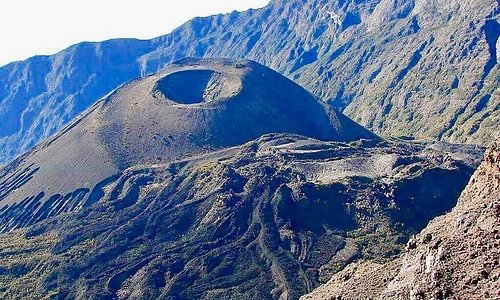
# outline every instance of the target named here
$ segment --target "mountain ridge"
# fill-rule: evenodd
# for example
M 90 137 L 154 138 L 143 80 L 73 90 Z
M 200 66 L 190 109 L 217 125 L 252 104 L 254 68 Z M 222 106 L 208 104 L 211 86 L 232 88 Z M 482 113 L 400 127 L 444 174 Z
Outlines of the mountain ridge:
M 74 46 L 53 56 L 36 58 L 0 68 L 0 116 L 5 121 L 0 124 L 0 144 L 4 163 L 31 148 L 42 139 L 52 134 L 97 100 L 124 82 L 156 71 L 169 63 L 187 56 L 209 56 L 253 59 L 283 73 L 326 101 L 330 102 L 356 121 L 382 135 L 408 136 L 457 142 L 485 144 L 492 140 L 498 120 L 498 34 L 498 3 L 492 0 L 479 3 L 468 1 L 461 3 L 436 0 L 394 1 L 394 11 L 390 0 L 340 1 L 309 0 L 305 1 L 273 1 L 265 8 L 203 18 L 195 18 L 164 36 L 151 40 L 113 40 L 101 43 L 86 43 Z M 434 11 L 423 8 L 434 7 Z

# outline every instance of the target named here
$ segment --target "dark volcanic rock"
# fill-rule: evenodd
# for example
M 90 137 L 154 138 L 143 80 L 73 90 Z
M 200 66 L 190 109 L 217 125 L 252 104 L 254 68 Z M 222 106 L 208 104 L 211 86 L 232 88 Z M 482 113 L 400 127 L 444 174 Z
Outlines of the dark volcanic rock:
M 451 208 L 470 175 L 472 168 L 451 158 L 454 153 L 434 150 L 432 145 L 394 142 L 326 142 L 295 135 L 274 134 L 265 136 L 244 145 L 170 163 L 129 168 L 97 185 L 82 209 L 48 218 L 25 230 L 0 235 L 0 295 L 1 299 L 41 298 L 47 295 L 61 299 L 295 299 L 308 292 L 354 259 L 377 259 L 384 262 L 400 252 L 409 236 L 423 228 L 427 220 Z M 417 181 L 422 192 L 412 197 L 408 191 Z M 429 201 L 439 205 L 421 206 Z M 22 210 L 29 211 L 30 207 L 25 205 Z
M 275 0 L 263 9 L 194 19 L 165 36 L 148 41 L 126 40 L 113 40 L 102 43 L 82 43 L 50 57 L 37 57 L 0 68 L 0 163 L 9 161 L 55 132 L 96 101 L 124 82 L 160 69 L 172 62 L 187 56 L 249 58 L 271 67 L 295 80 L 326 101 L 331 102 L 353 119 L 383 135 L 435 138 L 449 141 L 488 144 L 498 128 L 499 118 L 498 16 L 499 8 L 497 0 L 409 0 L 405 1 L 385 0 L 306 0 Z

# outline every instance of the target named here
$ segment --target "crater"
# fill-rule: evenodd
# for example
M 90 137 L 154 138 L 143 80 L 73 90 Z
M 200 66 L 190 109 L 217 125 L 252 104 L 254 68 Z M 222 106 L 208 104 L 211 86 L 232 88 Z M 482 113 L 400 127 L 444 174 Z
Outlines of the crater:
M 219 100 L 229 98 L 235 96 L 241 88 L 241 80 L 236 76 L 225 74 L 212 70 L 183 70 L 166 75 L 156 82 L 155 90 L 163 95 L 167 99 L 180 104 L 194 104 Z

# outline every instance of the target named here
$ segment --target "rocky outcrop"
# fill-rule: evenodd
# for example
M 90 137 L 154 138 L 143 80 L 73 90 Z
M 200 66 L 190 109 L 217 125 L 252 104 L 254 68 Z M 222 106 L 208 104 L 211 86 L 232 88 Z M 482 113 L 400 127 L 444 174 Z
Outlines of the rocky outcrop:
M 401 260 L 402 267 L 398 274 L 390 283 L 381 295 L 384 299 L 494 299 L 500 297 L 500 141 L 499 137 L 487 151 L 483 162 L 460 197 L 457 207 L 452 212 L 433 221 L 416 237 L 410 240 L 407 247 L 408 251 Z
M 408 242 L 405 253 L 402 257 L 384 265 L 368 261 L 355 263 L 334 276 L 329 283 L 309 294 L 303 299 L 359 299 L 358 295 L 364 295 L 368 298 L 379 299 L 497 299 L 500 295 L 500 274 L 499 270 L 500 242 L 500 137 L 487 150 L 484 161 L 475 173 L 466 187 L 453 211 L 434 220 L 419 234 Z
M 158 71 L 171 62 L 189 56 L 247 58 L 260 62 L 286 75 L 347 114 L 356 121 L 382 135 L 403 136 L 438 139 L 456 142 L 488 144 L 498 128 L 499 111 L 498 22 L 498 2 L 494 0 L 479 1 L 411 0 L 406 1 L 384 0 L 343 1 L 309 0 L 275 0 L 263 9 L 194 19 L 167 35 L 148 41 L 126 40 L 113 40 L 101 43 L 81 43 L 50 57 L 38 57 L 0 67 L 0 163 L 5 163 L 36 145 L 40 141 L 54 133 L 98 100 L 121 84 L 134 78 Z

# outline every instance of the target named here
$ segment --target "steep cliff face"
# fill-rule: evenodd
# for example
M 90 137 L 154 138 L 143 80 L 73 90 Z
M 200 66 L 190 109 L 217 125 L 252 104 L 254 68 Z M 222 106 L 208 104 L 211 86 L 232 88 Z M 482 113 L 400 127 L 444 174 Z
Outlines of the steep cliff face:
M 42 139 L 52 134 L 100 98 L 128 80 L 156 71 L 176 60 L 189 56 L 248 58 L 264 64 L 290 77 L 323 99 L 333 104 L 355 120 L 381 134 L 484 144 L 490 141 L 499 121 L 498 14 L 498 1 L 383 0 L 347 1 L 307 0 L 309 1 L 275 1 L 262 9 L 203 18 L 196 18 L 164 36 L 149 41 L 123 40 L 79 44 L 51 57 L 38 57 L 0 67 L 0 162 L 6 162 L 29 149 Z
M 500 137 L 487 150 L 484 161 L 475 173 L 466 187 L 453 211 L 434 220 L 419 234 L 408 242 L 405 255 L 385 265 L 371 261 L 360 262 L 353 264 L 337 274 L 328 283 L 303 298 L 308 299 L 358 299 L 359 295 L 376 299 L 495 299 L 500 297 L 500 233 Z

